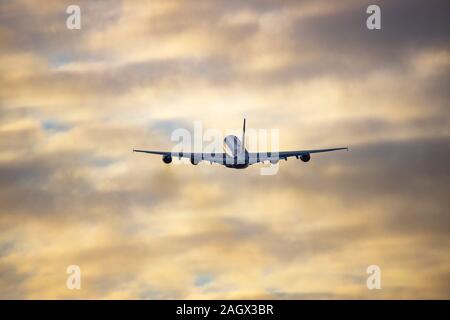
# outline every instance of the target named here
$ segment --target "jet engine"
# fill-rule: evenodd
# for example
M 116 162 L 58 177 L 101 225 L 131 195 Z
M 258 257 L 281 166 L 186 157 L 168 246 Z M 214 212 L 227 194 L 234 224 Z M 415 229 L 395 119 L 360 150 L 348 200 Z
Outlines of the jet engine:
M 198 165 L 200 161 L 199 159 L 194 158 L 194 156 L 191 156 L 190 161 L 192 165 Z
M 169 155 L 164 155 L 162 158 L 162 159 L 165 164 L 170 164 L 172 161 L 172 157 L 169 153 Z
M 309 153 L 305 153 L 307 154 L 302 154 L 304 155 L 300 156 L 300 158 L 303 162 L 307 162 L 310 161 L 311 157 Z

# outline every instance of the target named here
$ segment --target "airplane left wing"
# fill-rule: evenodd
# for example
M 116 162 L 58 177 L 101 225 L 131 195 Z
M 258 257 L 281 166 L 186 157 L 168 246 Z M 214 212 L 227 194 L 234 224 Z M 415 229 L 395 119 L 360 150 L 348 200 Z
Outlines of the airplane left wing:
M 169 156 L 173 158 L 186 158 L 190 159 L 194 163 L 198 163 L 201 161 L 207 161 L 222 164 L 224 164 L 227 158 L 227 153 L 202 153 L 180 152 L 168 152 L 164 151 L 142 150 L 134 149 L 133 152 L 138 152 L 152 154 L 159 155 L 163 156 L 163 161 L 164 158 Z

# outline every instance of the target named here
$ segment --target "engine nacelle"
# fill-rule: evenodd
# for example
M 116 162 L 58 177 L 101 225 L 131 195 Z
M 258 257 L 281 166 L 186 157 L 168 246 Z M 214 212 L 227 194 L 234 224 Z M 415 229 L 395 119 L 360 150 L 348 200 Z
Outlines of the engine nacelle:
M 199 164 L 200 160 L 195 158 L 192 156 L 191 155 L 190 161 L 192 165 L 197 165 Z
M 309 153 L 305 153 L 307 154 L 302 154 L 304 155 L 300 156 L 300 158 L 303 162 L 307 162 L 310 161 L 311 157 Z
M 163 162 L 166 164 L 170 164 L 172 161 L 172 156 L 170 155 L 164 155 L 162 158 Z

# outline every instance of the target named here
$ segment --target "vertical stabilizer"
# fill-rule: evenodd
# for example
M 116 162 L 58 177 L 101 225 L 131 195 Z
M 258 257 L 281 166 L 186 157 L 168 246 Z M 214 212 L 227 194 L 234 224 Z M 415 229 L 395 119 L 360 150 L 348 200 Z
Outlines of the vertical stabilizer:
M 244 117 L 243 128 L 242 143 L 242 152 L 246 151 L 245 150 L 245 136 L 246 124 L 246 120 Z

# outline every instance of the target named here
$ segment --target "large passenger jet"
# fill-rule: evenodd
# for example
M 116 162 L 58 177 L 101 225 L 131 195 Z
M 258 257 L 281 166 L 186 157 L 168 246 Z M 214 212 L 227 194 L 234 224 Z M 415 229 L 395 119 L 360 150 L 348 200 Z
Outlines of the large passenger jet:
M 226 136 L 224 140 L 224 153 L 201 153 L 179 152 L 172 152 L 145 150 L 132 150 L 135 152 L 139 152 L 151 154 L 161 155 L 164 163 L 169 164 L 171 163 L 173 157 L 184 158 L 189 158 L 191 163 L 195 165 L 199 164 L 202 161 L 207 161 L 211 163 L 217 163 L 233 169 L 243 169 L 253 164 L 266 161 L 270 161 L 270 163 L 275 164 L 281 159 L 287 160 L 290 157 L 295 157 L 307 163 L 311 158 L 311 154 L 327 152 L 339 150 L 348 150 L 348 147 L 344 147 L 324 149 L 291 151 L 269 152 L 260 152 L 256 153 L 248 152 L 245 147 L 245 134 L 246 120 L 244 119 L 242 140 L 242 144 L 238 137 L 231 135 Z

